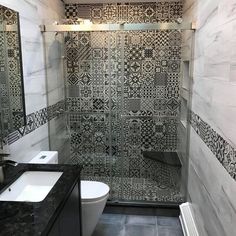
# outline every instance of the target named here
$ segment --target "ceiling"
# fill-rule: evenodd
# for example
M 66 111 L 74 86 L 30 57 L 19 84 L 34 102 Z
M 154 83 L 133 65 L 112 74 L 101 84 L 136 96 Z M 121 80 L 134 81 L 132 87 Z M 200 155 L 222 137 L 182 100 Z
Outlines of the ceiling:
M 69 3 L 85 4 L 89 4 L 104 3 L 118 3 L 116 2 L 120 3 L 125 2 L 123 3 L 132 2 L 144 2 L 142 3 L 149 2 L 157 2 L 166 1 L 164 2 L 170 1 L 168 2 L 179 1 L 177 0 L 64 0 L 64 2 L 68 4 Z

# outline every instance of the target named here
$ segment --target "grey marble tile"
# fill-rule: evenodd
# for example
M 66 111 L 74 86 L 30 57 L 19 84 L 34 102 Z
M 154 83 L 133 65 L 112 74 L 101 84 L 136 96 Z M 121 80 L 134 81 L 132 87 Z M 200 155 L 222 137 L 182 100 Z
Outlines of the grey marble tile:
M 111 224 L 122 224 L 124 225 L 126 220 L 126 216 L 121 214 L 103 214 L 100 219 L 101 224 L 102 223 Z
M 155 236 L 156 234 L 156 226 L 150 225 L 125 225 L 125 236 Z
M 128 207 L 127 209 L 126 207 L 124 211 L 126 215 L 139 215 L 152 216 L 156 215 L 155 213 L 155 209 L 153 208 L 145 208 L 145 209 L 137 207 Z
M 24 80 L 26 111 L 27 115 L 37 111 L 47 106 L 46 85 L 46 81 L 45 74 L 47 69 L 44 52 L 45 46 L 48 46 L 44 42 L 38 26 L 41 24 L 50 24 L 61 17 L 63 17 L 64 7 L 61 1 L 47 0 L 49 1 L 41 0 L 34 0 L 30 1 L 26 0 L 19 1 L 9 0 L 0 0 L 0 4 L 19 12 L 20 17 L 21 39 Z M 19 162 L 27 162 L 40 151 L 45 150 L 49 150 L 48 126 L 47 124 L 37 129 L 10 145 L 9 149 L 11 154 L 10 158 Z M 50 82 L 56 83 L 58 81 L 54 75 L 57 74 L 61 76 L 60 70 L 53 70 L 54 74 L 50 74 Z M 48 42 L 53 42 L 55 39 L 54 34 L 46 34 L 44 38 Z M 57 97 L 56 95 L 60 96 L 60 89 L 55 89 L 58 90 L 53 93 L 53 97 Z M 61 100 L 62 97 L 58 99 Z
M 161 236 L 183 236 L 182 230 L 174 228 L 166 227 L 158 227 L 158 234 L 156 235 Z
M 166 226 L 170 227 L 177 228 L 181 229 L 181 225 L 179 219 L 180 218 L 174 217 L 157 217 L 157 226 Z
M 112 236 L 154 236 L 152 235 L 159 236 L 161 235 L 166 236 L 170 236 L 174 235 L 178 236 L 182 236 L 182 230 L 179 222 L 178 217 L 162 217 L 154 216 L 136 215 L 114 214 L 103 214 L 100 219 L 99 223 L 96 228 L 92 236 L 105 236 L 112 232 Z
M 236 190 L 235 185 L 235 181 L 227 172 L 216 158 L 216 157 L 195 132 L 191 132 L 190 154 L 191 153 L 189 176 L 189 181 L 188 185 L 190 197 L 197 210 L 195 210 L 195 218 L 199 229 L 208 232 L 200 235 L 211 235 L 218 236 L 225 235 L 235 235 L 235 226 L 231 223 L 235 221 L 235 197 Z M 226 196 L 224 193 L 224 189 L 230 189 Z
M 118 224 L 112 224 L 98 223 L 98 224 L 95 230 L 92 235 L 93 236 L 112 236 L 110 235 L 117 236 L 125 236 L 124 231 L 124 225 Z
M 126 224 L 139 225 L 156 225 L 156 217 L 154 216 L 143 216 L 139 215 L 135 216 L 131 215 L 132 216 L 127 216 L 126 219 Z

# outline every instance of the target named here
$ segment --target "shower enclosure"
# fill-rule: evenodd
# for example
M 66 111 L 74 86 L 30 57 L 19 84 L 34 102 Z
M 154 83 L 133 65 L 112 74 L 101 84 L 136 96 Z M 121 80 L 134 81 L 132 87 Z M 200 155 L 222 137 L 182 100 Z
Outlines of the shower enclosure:
M 49 124 L 50 144 L 52 150 L 60 149 L 64 154 L 58 153 L 61 158 L 61 162 L 79 164 L 83 165 L 82 179 L 102 181 L 108 184 L 111 189 L 109 200 L 113 202 L 124 201 L 146 203 L 179 203 L 184 201 L 184 177 L 182 168 L 186 169 L 187 162 L 181 169 L 181 163 L 177 155 L 179 142 L 178 129 L 181 118 L 181 101 L 180 97 L 183 59 L 182 58 L 182 31 L 191 30 L 191 24 L 163 22 L 157 23 L 74 25 L 60 25 L 44 27 L 45 38 L 49 38 L 56 34 L 63 38 L 64 53 L 60 58 L 64 65 L 65 89 L 65 107 L 61 111 L 55 110 L 58 116 L 53 124 Z M 58 128 L 58 135 L 54 130 L 57 120 L 63 132 Z M 59 133 L 65 138 L 58 143 Z M 46 58 L 49 59 L 49 50 L 46 50 Z M 60 144 L 66 143 L 65 147 Z

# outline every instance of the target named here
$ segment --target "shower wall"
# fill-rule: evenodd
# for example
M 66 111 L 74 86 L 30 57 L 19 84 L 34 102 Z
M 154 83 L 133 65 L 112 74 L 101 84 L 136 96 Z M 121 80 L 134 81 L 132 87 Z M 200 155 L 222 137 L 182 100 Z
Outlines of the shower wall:
M 172 201 L 181 201 L 182 197 L 179 191 L 179 184 L 178 179 L 180 170 L 175 167 L 166 165 L 143 157 L 142 151 L 177 151 L 177 125 L 179 121 L 179 86 L 181 51 L 181 33 L 177 31 L 153 31 L 105 32 L 71 32 L 66 35 L 67 101 L 71 133 L 71 162 L 84 164 L 83 178 L 104 181 L 111 186 L 111 198 L 129 200 Z M 178 18 L 182 18 L 182 2 L 160 2 L 162 3 L 128 4 L 80 5 L 71 4 L 66 6 L 66 14 L 73 24 L 78 17 L 89 18 L 94 23 L 115 23 L 124 22 L 133 23 L 156 22 L 173 22 Z

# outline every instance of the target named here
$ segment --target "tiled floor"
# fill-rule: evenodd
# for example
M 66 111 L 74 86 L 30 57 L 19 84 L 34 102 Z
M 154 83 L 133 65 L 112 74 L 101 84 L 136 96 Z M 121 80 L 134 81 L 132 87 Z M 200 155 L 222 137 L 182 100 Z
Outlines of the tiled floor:
M 178 217 L 165 217 L 133 215 L 108 214 L 103 214 L 101 217 L 99 222 L 92 236 L 183 236 L 181 226 Z

